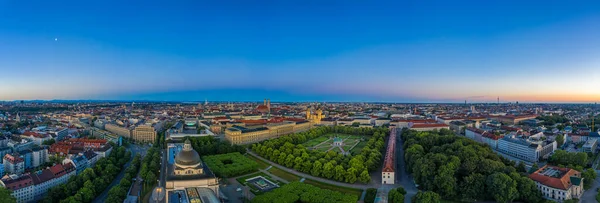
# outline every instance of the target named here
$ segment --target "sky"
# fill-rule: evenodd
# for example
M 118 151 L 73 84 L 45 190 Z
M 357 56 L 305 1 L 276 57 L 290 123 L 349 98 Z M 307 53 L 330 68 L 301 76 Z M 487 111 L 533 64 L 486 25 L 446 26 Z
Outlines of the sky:
M 355 1 L 351 0 L 311 1 L 196 1 L 152 1 L 0 0 L 0 100 L 61 99 L 188 101 L 260 101 L 264 98 L 281 101 L 462 102 L 495 102 L 498 96 L 502 102 L 600 102 L 600 5 L 600 1 L 470 1 Z

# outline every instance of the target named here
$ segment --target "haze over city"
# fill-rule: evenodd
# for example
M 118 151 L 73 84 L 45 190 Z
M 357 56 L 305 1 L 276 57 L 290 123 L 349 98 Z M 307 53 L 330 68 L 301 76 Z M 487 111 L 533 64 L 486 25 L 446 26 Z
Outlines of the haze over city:
M 0 1 L 0 100 L 69 99 L 186 101 L 253 101 L 268 97 L 275 101 L 370 101 L 405 102 L 495 102 L 498 96 L 502 102 L 594 102 L 599 100 L 600 74 L 600 41 L 597 36 L 600 32 L 600 1 L 590 1 L 577 4 L 565 1 L 526 2 L 520 1 L 483 2 L 479 1 L 441 1 L 431 2 L 409 1 L 383 2 L 345 1 L 309 2 L 271 1 L 256 3 L 230 1 L 216 2 L 177 1 L 135 1 L 125 4 L 120 1 Z

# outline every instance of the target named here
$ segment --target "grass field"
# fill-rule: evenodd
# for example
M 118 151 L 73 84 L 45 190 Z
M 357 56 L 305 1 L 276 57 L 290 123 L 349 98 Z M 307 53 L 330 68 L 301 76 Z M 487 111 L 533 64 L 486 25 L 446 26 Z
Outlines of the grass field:
M 270 166 L 269 164 L 251 155 L 247 155 L 245 156 L 252 160 L 253 160 L 258 163 L 259 167 L 259 169 L 265 169 Z
M 300 179 L 300 177 L 290 173 L 282 170 L 276 167 L 273 167 L 267 171 L 271 172 L 270 173 L 281 178 L 290 182 L 295 181 L 299 181 Z
M 363 191 L 359 189 L 349 188 L 332 185 L 324 183 L 309 179 L 305 179 L 304 183 L 312 185 L 323 189 L 327 189 L 340 192 L 343 193 L 352 195 L 356 195 L 359 199 L 361 196 Z
M 319 137 L 318 137 L 314 139 L 308 141 L 304 143 L 303 142 L 303 146 L 308 147 L 313 147 L 317 145 L 322 142 L 327 141 L 325 140 L 330 139 L 326 136 L 321 136 Z
M 351 154 L 355 154 L 353 155 L 360 153 L 362 149 L 363 148 L 365 147 L 367 143 L 366 141 L 362 141 L 351 150 Z
M 330 149 L 333 143 L 333 139 L 329 139 L 332 137 L 341 137 L 344 141 L 344 146 L 342 147 L 345 151 L 349 151 L 352 146 L 358 141 L 360 141 L 359 144 L 354 148 L 350 151 L 354 154 L 360 153 L 360 150 L 366 145 L 366 141 L 362 141 L 360 140 L 364 138 L 368 139 L 368 137 L 366 136 L 352 135 L 336 133 L 331 133 L 316 138 L 303 143 L 304 147 L 310 148 L 320 145 L 312 150 L 316 150 L 325 152 Z M 341 151 L 337 148 L 332 148 L 336 152 L 341 153 Z

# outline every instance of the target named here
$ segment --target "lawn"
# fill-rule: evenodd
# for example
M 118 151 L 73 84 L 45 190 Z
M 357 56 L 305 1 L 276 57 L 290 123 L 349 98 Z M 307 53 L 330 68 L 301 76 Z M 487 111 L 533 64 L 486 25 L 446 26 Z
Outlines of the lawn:
M 309 179 L 305 179 L 304 183 L 312 185 L 323 189 L 327 189 L 331 190 L 336 191 L 347 194 L 354 195 L 358 196 L 360 198 L 362 194 L 363 191 L 359 189 L 350 188 L 338 186 L 320 182 L 313 180 Z
M 247 155 L 245 156 L 252 160 L 256 162 L 258 165 L 260 169 L 265 169 L 271 165 L 251 155 Z
M 349 144 L 342 147 L 344 150 L 344 151 L 348 151 L 354 144 L 354 143 L 350 144 Z
M 308 147 L 313 147 L 317 145 L 322 142 L 327 141 L 325 140 L 330 139 L 326 136 L 321 136 L 319 137 L 318 137 L 314 139 L 308 141 L 304 143 L 303 142 L 303 146 Z
M 351 154 L 354 154 L 355 155 L 360 153 L 362 149 L 363 148 L 368 144 L 366 143 L 368 142 L 362 141 L 351 150 Z
M 272 174 L 290 182 L 295 181 L 299 181 L 300 179 L 300 177 L 290 173 L 282 170 L 276 167 L 273 167 L 268 171 Z
M 328 141 L 313 149 L 320 151 L 325 152 L 331 148 L 331 144 L 333 144 L 333 139 L 328 138 L 335 137 L 339 137 L 343 139 L 345 144 L 342 148 L 347 151 L 358 141 L 359 141 L 363 138 L 368 138 L 364 136 L 335 133 L 331 133 L 324 135 L 308 141 L 302 144 L 308 148 L 313 147 L 325 141 Z M 362 141 L 351 151 L 355 154 L 359 153 L 362 148 L 366 145 L 366 141 Z M 340 149 L 334 148 L 333 150 L 336 152 L 341 153 Z

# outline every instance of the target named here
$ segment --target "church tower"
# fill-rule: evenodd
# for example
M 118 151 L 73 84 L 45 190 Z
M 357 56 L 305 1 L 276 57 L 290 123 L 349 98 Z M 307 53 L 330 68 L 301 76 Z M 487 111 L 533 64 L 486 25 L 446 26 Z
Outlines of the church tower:
M 306 118 L 307 120 L 311 120 L 311 110 L 309 106 L 306 110 Z

